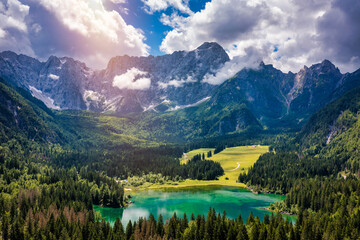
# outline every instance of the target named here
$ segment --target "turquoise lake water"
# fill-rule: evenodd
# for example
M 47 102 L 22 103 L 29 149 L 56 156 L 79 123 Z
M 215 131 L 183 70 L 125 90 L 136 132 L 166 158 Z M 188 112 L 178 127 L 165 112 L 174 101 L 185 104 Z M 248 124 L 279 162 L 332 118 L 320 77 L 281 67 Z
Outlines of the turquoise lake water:
M 270 212 L 263 209 L 272 203 L 283 200 L 286 196 L 270 194 L 254 194 L 248 190 L 230 187 L 218 186 L 208 186 L 206 187 L 194 187 L 182 189 L 151 190 L 134 193 L 132 199 L 135 203 L 124 209 L 105 208 L 97 206 L 93 206 L 95 210 L 100 212 L 104 219 L 113 224 L 118 216 L 124 225 L 130 221 L 135 221 L 142 217 L 147 217 L 152 213 L 156 218 L 161 214 L 165 219 L 172 216 L 176 212 L 177 216 L 182 217 L 185 212 L 189 220 L 192 212 L 196 217 L 198 214 L 206 216 L 210 208 L 215 208 L 216 212 L 222 214 L 224 210 L 229 218 L 237 218 L 240 213 L 245 221 L 251 211 L 262 220 L 265 214 Z M 292 222 L 294 217 L 291 217 Z

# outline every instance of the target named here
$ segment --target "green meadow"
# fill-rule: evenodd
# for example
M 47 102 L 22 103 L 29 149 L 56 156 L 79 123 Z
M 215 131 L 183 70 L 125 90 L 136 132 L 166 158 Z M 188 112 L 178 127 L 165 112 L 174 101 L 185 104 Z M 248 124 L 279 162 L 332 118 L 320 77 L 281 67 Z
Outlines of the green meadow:
M 169 188 L 167 187 L 176 188 L 198 186 L 213 185 L 232 186 L 241 187 L 245 187 L 245 183 L 237 183 L 238 177 L 241 172 L 246 172 L 258 159 L 260 155 L 265 153 L 269 151 L 269 146 L 263 146 L 255 145 L 253 146 L 243 146 L 227 148 L 221 152 L 217 154 L 213 155 L 209 158 L 206 157 L 208 152 L 210 151 L 214 152 L 214 148 L 202 148 L 191 151 L 183 154 L 181 161 L 182 164 L 186 164 L 191 158 L 198 154 L 205 154 L 206 159 L 212 160 L 220 163 L 224 170 L 225 174 L 218 179 L 220 180 L 213 180 L 209 181 L 201 180 L 193 180 L 187 179 L 182 182 L 178 182 L 175 184 L 165 184 L 161 185 L 155 184 L 148 188 Z

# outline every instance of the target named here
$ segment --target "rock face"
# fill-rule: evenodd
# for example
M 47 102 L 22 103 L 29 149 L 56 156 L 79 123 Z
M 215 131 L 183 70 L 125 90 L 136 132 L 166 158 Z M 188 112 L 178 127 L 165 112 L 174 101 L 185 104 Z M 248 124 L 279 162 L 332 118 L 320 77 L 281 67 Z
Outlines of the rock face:
M 45 62 L 41 62 L 33 58 L 23 55 L 17 55 L 11 52 L 2 52 L 0 55 L 0 76 L 13 84 L 29 90 L 32 94 L 44 102 L 48 107 L 58 109 L 87 109 L 82 94 L 83 85 L 86 83 L 88 77 L 91 73 L 91 70 L 86 67 L 84 63 L 76 61 L 71 58 L 59 58 L 52 56 Z
M 192 106 L 205 101 L 208 107 L 220 110 L 234 104 L 245 104 L 254 116 L 263 124 L 270 126 L 274 123 L 281 124 L 289 119 L 294 122 L 300 123 L 313 113 L 333 100 L 339 97 L 349 90 L 360 85 L 360 70 L 353 73 L 342 74 L 331 62 L 327 60 L 309 67 L 304 66 L 298 73 L 284 73 L 270 65 L 266 65 L 262 62 L 257 69 L 242 69 L 232 78 L 218 86 L 209 84 L 202 81 L 207 74 L 214 74 L 230 59 L 223 48 L 217 43 L 205 43 L 192 51 L 178 51 L 164 56 L 133 57 L 125 56 L 115 57 L 110 60 L 106 69 L 98 71 L 91 70 L 83 63 L 67 57 L 59 58 L 52 56 L 45 62 L 41 62 L 33 58 L 7 51 L 0 53 L 0 76 L 13 84 L 29 90 L 33 95 L 41 100 L 49 107 L 56 109 L 86 109 L 101 112 L 111 111 L 124 114 L 134 112 L 141 112 L 150 110 L 160 112 Z M 225 132 L 235 129 L 246 127 L 246 121 L 238 121 L 235 115 L 223 121 L 220 131 Z
M 205 75 L 215 73 L 229 58 L 221 46 L 216 43 L 205 43 L 198 48 L 191 52 L 182 51 L 174 52 L 173 54 L 155 57 L 131 57 L 127 56 L 115 57 L 110 60 L 106 69 L 99 71 L 91 71 L 85 64 L 70 58 L 59 58 L 52 56 L 45 62 L 41 62 L 35 59 L 22 55 L 17 55 L 11 52 L 0 52 L 0 76 L 17 85 L 27 89 L 32 92 L 34 96 L 43 100 L 48 107 L 59 109 L 88 109 L 96 111 L 113 111 L 122 113 L 139 112 L 150 109 L 164 102 L 171 102 L 175 105 L 187 105 L 192 104 L 210 95 L 215 86 L 201 82 Z
M 98 93 L 105 97 L 104 102 L 102 106 L 90 103 L 89 108 L 95 110 L 97 108 L 119 112 L 136 112 L 151 109 L 164 102 L 171 102 L 175 105 L 187 105 L 192 104 L 210 95 L 215 86 L 201 82 L 205 75 L 215 73 L 229 58 L 221 46 L 216 43 L 205 43 L 193 51 L 188 52 L 184 51 L 179 51 L 169 55 L 155 57 L 151 56 L 147 57 L 132 57 L 126 56 L 111 58 L 106 69 L 95 73 L 89 80 L 87 87 L 88 90 Z M 125 81 L 122 77 L 132 79 L 133 83 L 125 87 Z M 136 85 L 137 82 L 143 82 L 143 84 Z M 150 84 L 144 84 L 147 80 Z
M 273 123 L 281 124 L 283 120 L 290 119 L 295 122 L 300 122 L 330 102 L 336 99 L 349 90 L 360 85 L 360 70 L 351 74 L 348 73 L 344 75 L 328 60 L 324 60 L 323 62 L 313 65 L 309 68 L 305 66 L 296 74 L 290 72 L 284 73 L 276 69 L 271 65 L 266 65 L 262 62 L 257 69 L 244 69 L 237 73 L 233 78 L 226 81 L 215 90 L 214 94 L 208 103 L 212 106 L 215 105 L 236 104 L 245 103 L 262 123 L 273 125 Z

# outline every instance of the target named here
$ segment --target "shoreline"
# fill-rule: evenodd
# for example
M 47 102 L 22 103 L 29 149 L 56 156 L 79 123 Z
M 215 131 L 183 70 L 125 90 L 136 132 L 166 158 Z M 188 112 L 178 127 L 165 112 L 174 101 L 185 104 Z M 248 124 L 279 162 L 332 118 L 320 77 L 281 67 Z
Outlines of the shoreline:
M 273 210 L 268 207 L 265 207 L 261 208 L 261 209 L 276 213 L 278 213 L 290 216 L 297 217 L 297 216 L 298 215 L 294 214 L 288 212 L 280 211 Z
M 228 183 L 230 184 L 222 183 L 218 183 L 214 182 L 216 183 L 205 183 L 187 184 L 183 184 L 173 185 L 169 184 L 163 185 L 150 186 L 147 188 L 146 189 L 160 189 L 175 188 L 173 189 L 180 188 L 185 188 L 198 187 L 217 186 L 231 187 L 246 188 L 246 185 L 242 183 Z
M 231 187 L 242 188 L 246 189 L 247 188 L 245 184 L 243 183 L 239 183 L 230 181 L 212 180 L 208 181 L 202 180 L 194 180 L 186 179 L 185 181 L 179 182 L 175 182 L 162 184 L 158 184 L 146 183 L 142 185 L 137 187 L 129 186 L 124 187 L 125 192 L 130 193 L 130 192 L 134 192 L 150 190 L 156 190 L 173 188 L 174 189 L 187 188 L 196 187 L 217 186 Z

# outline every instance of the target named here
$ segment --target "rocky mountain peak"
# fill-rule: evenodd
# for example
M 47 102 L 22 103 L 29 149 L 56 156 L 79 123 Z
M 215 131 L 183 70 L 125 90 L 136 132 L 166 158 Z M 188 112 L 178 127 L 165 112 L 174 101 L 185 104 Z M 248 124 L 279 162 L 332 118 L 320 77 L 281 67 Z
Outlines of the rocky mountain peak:
M 61 65 L 60 59 L 58 57 L 54 56 L 50 56 L 46 62 L 46 65 L 47 67 L 52 66 L 57 66 Z
M 214 42 L 205 42 L 197 48 L 198 50 L 207 49 L 214 48 L 223 49 L 218 43 Z
M 340 74 L 340 70 L 331 62 L 330 61 L 325 59 L 321 63 L 315 64 L 310 67 L 311 71 L 318 72 L 320 74 L 336 74 L 336 75 Z
M 199 46 L 196 50 L 193 51 L 198 52 L 208 52 L 209 56 L 210 55 L 216 56 L 218 59 L 222 59 L 224 61 L 229 61 L 230 59 L 228 55 L 224 49 L 218 43 L 214 42 L 204 42 L 203 44 Z
M 261 61 L 256 69 L 244 69 L 238 72 L 235 77 L 219 86 L 210 84 L 202 80 L 206 75 L 215 73 L 230 59 L 225 50 L 218 44 L 214 42 L 205 42 L 195 50 L 189 51 L 180 51 L 160 56 L 137 57 L 133 56 L 119 56 L 111 58 L 106 69 L 99 71 L 94 71 L 86 67 L 85 63 L 66 57 L 59 58 L 53 55 L 44 63 L 30 57 L 9 52 L 0 52 L 0 76 L 26 89 L 50 107 L 57 109 L 87 109 L 97 111 L 113 111 L 121 113 L 126 113 L 152 110 L 157 111 L 157 106 L 167 103 L 167 110 L 183 108 L 211 98 L 208 102 L 215 105 L 247 103 L 258 119 L 270 119 L 282 117 L 286 114 L 306 113 L 310 108 L 311 112 L 333 96 L 328 95 L 339 87 L 351 85 L 330 61 L 325 60 L 308 68 L 304 66 L 297 74 L 290 73 L 286 74 L 268 64 Z
M 8 58 L 13 59 L 17 58 L 18 56 L 17 54 L 11 51 L 4 51 L 0 53 L 0 56 L 4 58 Z

